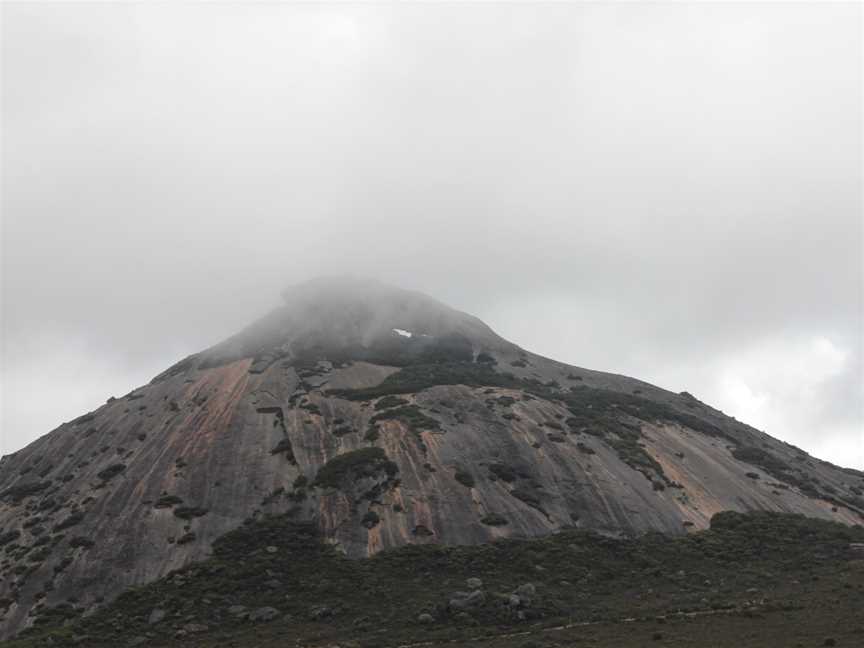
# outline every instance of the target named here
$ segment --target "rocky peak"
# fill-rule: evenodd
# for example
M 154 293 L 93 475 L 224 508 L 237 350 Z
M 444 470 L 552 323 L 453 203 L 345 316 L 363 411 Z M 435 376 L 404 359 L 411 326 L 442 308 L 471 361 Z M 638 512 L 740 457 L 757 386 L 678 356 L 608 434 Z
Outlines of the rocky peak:
M 344 361 L 365 360 L 388 365 L 400 366 L 426 357 L 443 356 L 456 360 L 472 360 L 480 354 L 495 351 L 516 351 L 517 347 L 503 339 L 477 318 L 449 307 L 421 293 L 401 289 L 373 280 L 344 277 L 324 277 L 288 287 L 282 294 L 282 305 L 230 338 L 201 353 L 186 359 L 164 374 L 191 366 L 202 368 L 218 366 L 244 358 L 253 358 L 253 372 L 261 371 L 277 360 L 295 361 L 338 360 Z

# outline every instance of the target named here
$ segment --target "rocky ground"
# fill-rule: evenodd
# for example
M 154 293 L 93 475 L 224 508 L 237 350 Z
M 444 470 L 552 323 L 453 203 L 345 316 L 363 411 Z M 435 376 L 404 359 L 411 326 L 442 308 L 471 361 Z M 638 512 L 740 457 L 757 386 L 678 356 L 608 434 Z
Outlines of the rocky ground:
M 711 529 L 675 539 L 652 533 L 634 538 L 611 538 L 574 529 L 536 540 L 506 540 L 479 546 L 450 547 L 431 545 L 405 547 L 360 560 L 346 559 L 320 540 L 314 527 L 283 516 L 252 522 L 218 540 L 212 557 L 124 595 L 89 618 L 79 619 L 73 605 L 54 608 L 37 627 L 5 645 L 14 648 L 42 646 L 257 646 L 495 646 L 519 648 L 563 646 L 856 646 L 864 640 L 864 618 L 860 614 L 864 583 L 864 529 L 787 514 L 727 512 L 714 517 Z

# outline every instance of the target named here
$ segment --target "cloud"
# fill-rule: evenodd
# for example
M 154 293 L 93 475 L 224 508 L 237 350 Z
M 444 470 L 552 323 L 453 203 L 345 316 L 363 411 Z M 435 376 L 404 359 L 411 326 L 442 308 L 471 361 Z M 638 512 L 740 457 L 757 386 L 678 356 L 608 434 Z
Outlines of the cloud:
M 769 340 L 723 360 L 713 373 L 717 376 L 713 392 L 717 405 L 739 418 L 778 437 L 808 448 L 819 457 L 827 458 L 839 464 L 862 465 L 864 461 L 861 444 L 862 407 L 864 392 L 860 363 L 853 362 L 850 350 L 839 348 L 827 338 L 817 337 L 806 340 Z M 852 385 L 857 387 L 837 393 L 837 385 Z M 847 447 L 842 444 L 844 440 L 851 442 Z
M 864 427 L 860 410 L 862 305 L 861 8 L 854 5 L 201 5 L 117 4 L 52 6 L 9 2 L 3 7 L 2 178 L 2 372 L 4 407 L 4 450 L 11 451 L 70 416 L 73 405 L 93 406 L 184 355 L 219 341 L 270 309 L 285 285 L 321 274 L 356 273 L 421 290 L 480 317 L 521 345 L 576 364 L 634 375 L 762 419 L 776 435 L 792 434 L 807 449 L 853 455 Z M 836 372 L 815 381 L 813 368 L 834 356 L 808 346 L 821 337 L 846 358 Z M 100 374 L 90 381 L 69 379 L 85 359 Z M 786 378 L 790 356 L 808 368 L 795 384 Z M 32 412 L 37 368 L 44 367 L 38 416 Z M 792 425 L 799 417 L 821 430 L 805 439 Z

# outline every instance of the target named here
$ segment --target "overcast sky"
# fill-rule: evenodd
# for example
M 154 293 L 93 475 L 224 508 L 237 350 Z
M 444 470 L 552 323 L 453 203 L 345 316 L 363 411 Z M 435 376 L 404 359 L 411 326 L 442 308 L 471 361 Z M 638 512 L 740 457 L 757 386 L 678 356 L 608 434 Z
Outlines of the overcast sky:
M 480 317 L 505 337 L 533 351 L 581 366 L 633 375 L 678 392 L 684 390 L 784 440 L 844 466 L 864 467 L 864 366 L 862 355 L 862 7 L 859 3 L 491 5 L 62 4 L 2 4 L 2 453 L 12 452 L 58 425 L 146 381 L 175 361 L 224 338 L 275 306 L 282 286 L 323 274 L 354 273 L 414 288 Z

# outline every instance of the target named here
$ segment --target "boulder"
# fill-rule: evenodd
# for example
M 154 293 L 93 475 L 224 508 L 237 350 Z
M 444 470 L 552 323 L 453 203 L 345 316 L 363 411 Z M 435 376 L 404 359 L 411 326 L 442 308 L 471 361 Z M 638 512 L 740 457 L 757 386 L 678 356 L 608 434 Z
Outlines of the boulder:
M 324 606 L 316 606 L 311 609 L 310 614 L 310 618 L 315 621 L 323 619 L 328 617 L 333 616 L 334 612 L 330 607 Z
M 511 594 L 508 604 L 512 607 L 529 607 L 536 594 L 536 587 L 531 583 L 526 583 L 519 586 L 513 594 Z
M 154 608 L 151 612 L 148 618 L 148 624 L 152 625 L 156 624 L 160 622 L 164 619 L 167 614 L 165 610 L 158 608 Z
M 483 584 L 482 580 L 479 578 L 474 577 L 466 579 L 466 583 L 469 589 L 476 590 L 482 588 Z
M 482 605 L 486 599 L 485 593 L 481 590 L 474 590 L 469 593 L 465 592 L 456 592 L 452 593 L 449 602 L 449 608 L 462 611 Z
M 422 624 L 430 624 L 434 623 L 434 617 L 427 613 L 422 613 L 417 617 L 417 621 Z
M 249 613 L 248 617 L 250 621 L 257 622 L 267 622 L 273 620 L 280 613 L 275 608 L 268 606 L 257 608 Z

